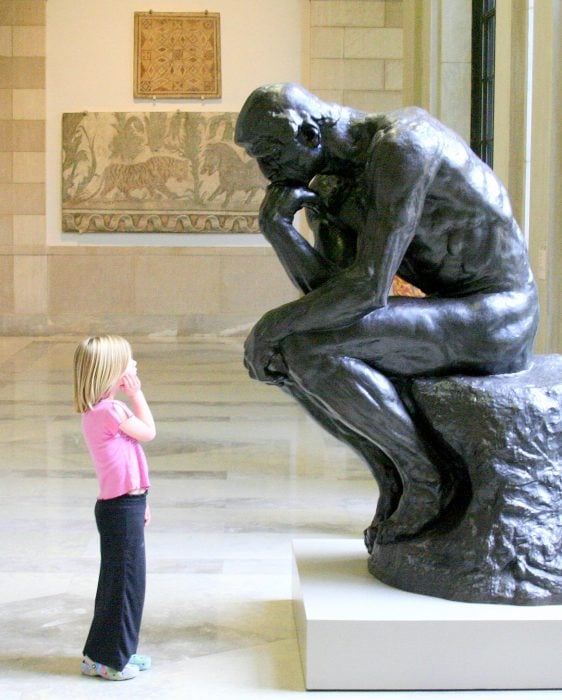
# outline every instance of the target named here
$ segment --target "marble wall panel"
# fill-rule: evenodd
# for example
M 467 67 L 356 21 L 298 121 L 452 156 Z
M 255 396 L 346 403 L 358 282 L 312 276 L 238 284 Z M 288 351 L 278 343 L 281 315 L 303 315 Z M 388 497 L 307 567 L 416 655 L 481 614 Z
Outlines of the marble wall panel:
M 0 152 L 7 152 L 11 153 L 13 149 L 13 133 L 12 122 L 8 119 L 2 119 L 0 122 Z M 11 94 L 10 90 L 6 91 Z M 11 99 L 9 104 L 11 105 Z
M 247 256 L 225 257 L 222 261 L 221 272 L 220 307 L 227 313 L 237 313 L 242 309 L 250 315 L 258 316 L 268 310 L 296 298 L 297 291 L 290 282 L 276 257 L 270 255 L 257 258 L 253 256 Z
M 48 312 L 48 301 L 44 291 L 47 285 L 47 258 L 43 255 L 14 256 L 14 313 L 31 314 L 39 314 Z
M 21 151 L 31 152 L 34 151 L 45 151 L 45 121 L 41 119 L 23 118 L 12 122 L 11 148 L 14 152 Z
M 384 26 L 385 18 L 385 2 L 373 0 L 311 0 L 311 26 Z
M 12 55 L 12 32 L 11 27 L 5 26 L 0 26 L 0 57 L 7 57 Z
M 13 204 L 14 200 L 13 185 L 10 183 L 0 183 L 0 215 L 13 215 Z
M 344 103 L 343 94 L 344 93 L 343 89 L 337 89 L 333 88 L 331 89 L 315 89 L 314 92 L 319 98 L 324 100 L 328 102 L 334 102 L 340 104 Z M 350 102 L 345 104 L 351 104 Z
M 13 0 L 6 0 L 0 3 L 0 26 L 8 26 L 13 24 L 14 11 L 13 4 L 14 4 Z
M 366 111 L 383 111 L 402 107 L 403 35 L 403 0 L 389 0 L 385 2 L 374 2 L 366 0 L 312 0 L 310 16 L 310 88 L 323 99 L 345 104 Z
M 0 183 L 10 183 L 12 180 L 12 154 L 8 152 L 0 152 Z
M 11 153 L 13 149 L 13 133 L 12 122 L 8 119 L 2 119 L 0 122 L 0 153 Z M 7 91 L 11 93 L 11 90 Z
M 13 56 L 46 56 L 45 41 L 45 26 L 17 26 L 12 28 L 13 46 Z
M 12 118 L 12 91 L 9 89 L 0 89 L 0 120 L 6 120 Z
M 44 235 L 46 224 L 46 218 L 44 214 L 40 215 L 22 215 L 13 215 L 13 239 L 14 243 L 25 245 L 33 245 L 37 246 L 43 244 L 44 240 Z
M 9 57 L 4 57 L 0 56 L 0 88 L 12 88 L 13 76 L 13 68 L 12 59 Z
M 385 16 L 384 27 L 403 27 L 403 4 L 402 0 L 387 0 L 385 4 Z
M 465 86 L 470 85 L 471 75 L 471 63 L 453 62 L 454 63 L 443 63 L 441 67 L 442 93 L 444 97 L 442 101 L 440 118 L 449 126 L 459 134 L 470 134 L 470 114 L 471 110 L 470 93 Z
M 10 215 L 0 215 L 0 245 L 6 246 L 11 244 L 13 241 L 13 217 Z
M 344 35 L 345 29 L 342 27 L 311 27 L 311 54 L 318 58 L 342 58 L 344 50 Z
M 19 88 L 13 90 L 13 120 L 40 120 L 44 118 L 45 112 L 45 104 L 46 94 L 44 89 L 34 88 Z
M 367 59 L 371 58 L 386 59 L 401 59 L 403 54 L 402 37 L 402 29 L 396 28 L 346 28 L 344 42 L 344 54 L 345 58 L 352 58 Z
M 40 56 L 14 56 L 12 59 L 13 68 L 12 81 L 12 87 L 15 89 L 21 88 L 30 89 L 45 89 L 45 58 Z
M 471 43 L 471 37 L 472 33 L 470 24 L 471 20 L 470 12 L 467 11 L 467 4 L 466 0 L 448 0 L 441 3 L 442 13 L 442 24 L 446 29 L 441 36 L 441 60 L 444 62 L 465 62 L 470 63 L 472 50 Z
M 344 83 L 344 61 L 340 59 L 312 58 L 310 65 L 310 73 L 311 89 L 315 92 L 322 90 L 339 90 L 343 89 Z
M 129 254 L 110 254 L 90 255 L 85 251 L 80 255 L 51 255 L 48 259 L 48 308 L 53 315 L 67 313 L 78 314 L 131 313 L 134 308 L 134 258 Z
M 384 61 L 379 59 L 356 59 L 344 61 L 344 70 L 343 87 L 347 90 L 384 90 Z
M 218 313 L 220 309 L 217 292 L 220 282 L 220 256 L 180 255 L 176 256 L 172 253 L 168 255 L 155 255 L 139 256 L 135 263 L 135 309 L 137 313 L 157 314 Z
M 401 91 L 403 87 L 403 61 L 399 60 L 385 60 L 384 69 L 384 84 L 385 90 L 392 91 Z
M 12 313 L 13 309 L 14 301 L 13 276 L 13 257 L 8 255 L 0 255 L 0 313 Z
M 394 92 L 381 90 L 345 90 L 343 94 L 343 102 L 352 106 L 357 109 L 368 112 L 391 111 L 402 107 L 402 92 L 398 91 Z
M 13 208 L 12 212 L 14 215 L 25 214 L 45 214 L 45 190 L 44 183 L 15 183 L 12 185 L 13 191 Z
M 13 24 L 19 26 L 27 26 L 44 25 L 46 18 L 46 0 L 6 0 L 13 5 Z
M 92 248 L 89 253 L 82 254 L 75 250 L 65 253 L 63 248 L 58 248 L 48 257 L 47 278 L 49 293 L 45 319 L 36 325 L 38 331 L 50 333 L 89 332 L 93 329 L 113 328 L 127 334 L 244 334 L 259 317 L 269 309 L 296 298 L 296 293 L 277 260 L 269 250 L 251 249 L 233 249 L 228 255 L 219 250 L 207 249 L 209 254 L 177 249 L 156 252 L 122 249 L 109 252 L 102 248 Z M 26 223 L 28 230 L 32 230 L 32 220 Z M 22 318 L 21 327 L 26 327 Z
M 45 152 L 15 152 L 13 155 L 13 183 L 45 183 Z

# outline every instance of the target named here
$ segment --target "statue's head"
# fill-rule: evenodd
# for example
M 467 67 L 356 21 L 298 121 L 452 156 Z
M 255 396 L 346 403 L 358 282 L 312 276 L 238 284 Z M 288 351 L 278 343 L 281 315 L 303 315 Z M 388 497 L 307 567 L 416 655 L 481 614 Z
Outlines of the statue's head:
M 256 159 L 264 175 L 272 182 L 287 182 L 306 184 L 317 174 L 322 171 L 324 156 L 322 132 L 325 125 L 333 123 L 337 120 L 338 107 L 327 104 L 296 84 L 287 83 L 262 86 L 251 93 L 242 108 L 237 121 L 235 136 L 236 143 L 245 149 L 248 154 Z

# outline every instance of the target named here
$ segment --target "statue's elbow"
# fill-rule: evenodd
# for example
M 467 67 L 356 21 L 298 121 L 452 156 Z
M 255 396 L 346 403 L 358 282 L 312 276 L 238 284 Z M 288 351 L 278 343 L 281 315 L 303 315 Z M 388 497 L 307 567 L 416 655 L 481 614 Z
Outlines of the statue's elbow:
M 381 287 L 378 278 L 374 269 L 368 268 L 364 268 L 360 270 L 355 270 L 352 274 L 351 285 L 352 293 L 356 300 L 361 303 L 370 310 L 375 310 L 386 305 L 388 295 L 387 290 Z
M 372 296 L 373 310 L 379 309 L 387 306 L 388 294 L 386 290 L 382 292 L 378 291 Z

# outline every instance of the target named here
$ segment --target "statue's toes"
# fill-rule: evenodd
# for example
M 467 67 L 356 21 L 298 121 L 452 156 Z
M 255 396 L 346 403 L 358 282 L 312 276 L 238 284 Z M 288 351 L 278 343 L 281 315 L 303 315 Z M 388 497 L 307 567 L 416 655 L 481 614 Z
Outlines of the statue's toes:
M 392 543 L 412 538 L 419 533 L 421 527 L 412 523 L 395 522 L 390 519 L 380 524 L 381 525 L 377 528 L 376 539 L 376 543 L 380 545 L 392 544 Z
M 435 522 L 442 513 L 439 500 L 425 499 L 418 503 L 408 505 L 404 500 L 400 503 L 399 507 L 391 517 L 379 523 L 376 536 L 376 543 L 381 544 L 386 544 L 415 537 Z
M 364 542 L 368 552 L 371 554 L 373 550 L 374 545 L 377 540 L 378 524 L 372 524 L 364 530 Z

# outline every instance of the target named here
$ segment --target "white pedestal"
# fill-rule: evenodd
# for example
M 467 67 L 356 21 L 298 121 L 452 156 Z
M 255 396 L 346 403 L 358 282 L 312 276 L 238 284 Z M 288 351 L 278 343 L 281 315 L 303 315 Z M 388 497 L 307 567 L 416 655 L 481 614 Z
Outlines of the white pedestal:
M 562 687 L 562 606 L 517 606 L 459 603 L 397 590 L 378 582 L 367 570 L 367 554 L 362 542 L 354 540 L 303 539 L 294 541 L 294 611 L 306 686 L 310 690 L 542 689 Z

